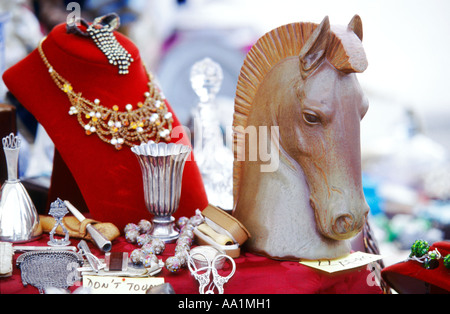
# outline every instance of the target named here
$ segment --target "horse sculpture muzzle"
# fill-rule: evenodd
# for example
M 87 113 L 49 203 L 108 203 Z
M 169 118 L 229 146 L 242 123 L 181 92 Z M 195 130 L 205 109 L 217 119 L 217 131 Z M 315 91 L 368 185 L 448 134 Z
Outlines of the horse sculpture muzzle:
M 345 199 L 341 193 L 332 192 L 332 196 L 329 201 L 322 205 L 318 205 L 318 202 L 314 200 L 314 196 L 310 198 L 310 204 L 315 213 L 316 221 L 319 231 L 324 236 L 336 240 L 345 240 L 354 237 L 363 227 L 369 211 L 369 207 L 366 202 L 363 196 L 355 199 L 351 198 Z

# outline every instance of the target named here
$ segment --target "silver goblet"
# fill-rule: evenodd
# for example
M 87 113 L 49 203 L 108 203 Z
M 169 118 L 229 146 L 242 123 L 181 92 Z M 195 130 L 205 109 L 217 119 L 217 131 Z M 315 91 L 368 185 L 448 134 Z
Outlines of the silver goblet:
M 170 143 L 145 143 L 130 148 L 137 157 L 142 171 L 143 179 L 144 196 L 148 211 L 154 216 L 152 222 L 152 229 L 149 233 L 152 238 L 158 238 L 166 242 L 173 242 L 178 238 L 179 232 L 176 227 L 173 215 L 179 207 L 179 203 L 181 191 L 183 170 L 187 159 L 191 151 L 190 147 L 185 145 Z

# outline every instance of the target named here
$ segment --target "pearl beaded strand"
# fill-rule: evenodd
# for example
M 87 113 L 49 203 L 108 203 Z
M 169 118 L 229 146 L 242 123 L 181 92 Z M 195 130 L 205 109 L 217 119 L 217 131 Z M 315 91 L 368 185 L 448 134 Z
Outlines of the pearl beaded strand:
M 87 28 L 87 32 L 93 40 L 96 45 L 105 55 L 108 59 L 109 63 L 113 65 L 118 66 L 119 70 L 118 73 L 123 75 L 129 73 L 128 69 L 132 61 L 134 61 L 130 54 L 120 44 L 115 37 L 113 33 L 113 27 L 109 25 L 92 24 Z

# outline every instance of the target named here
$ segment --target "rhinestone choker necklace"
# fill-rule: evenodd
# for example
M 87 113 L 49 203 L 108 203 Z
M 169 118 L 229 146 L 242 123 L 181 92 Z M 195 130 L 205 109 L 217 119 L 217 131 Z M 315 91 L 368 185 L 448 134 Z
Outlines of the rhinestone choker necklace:
M 172 129 L 173 118 L 172 113 L 168 112 L 164 97 L 159 90 L 153 81 L 151 74 L 147 72 L 148 78 L 148 91 L 144 93 L 144 101 L 140 102 L 136 105 L 127 104 L 124 111 L 119 111 L 119 107 L 115 105 L 110 108 L 101 105 L 101 101 L 98 98 L 91 101 L 83 97 L 81 92 L 75 92 L 71 84 L 55 71 L 51 65 L 43 52 L 42 45 L 45 38 L 40 42 L 38 49 L 39 53 L 50 75 L 57 87 L 65 93 L 69 100 L 71 105 L 68 113 L 72 116 L 76 116 L 79 123 L 87 135 L 95 133 L 101 140 L 114 146 L 118 151 L 125 144 L 131 147 L 142 143 L 146 143 L 151 140 L 155 142 L 164 141 L 169 142 Z

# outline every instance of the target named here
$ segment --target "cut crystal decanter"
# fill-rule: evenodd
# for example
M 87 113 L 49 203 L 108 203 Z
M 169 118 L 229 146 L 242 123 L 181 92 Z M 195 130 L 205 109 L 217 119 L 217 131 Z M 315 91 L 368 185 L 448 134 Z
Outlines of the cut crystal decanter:
M 199 103 L 193 112 L 194 134 L 194 156 L 201 172 L 209 202 L 224 209 L 232 209 L 233 205 L 233 183 L 232 179 L 233 167 L 233 158 L 232 151 L 224 143 L 224 136 L 217 115 L 217 109 L 215 105 L 215 98 L 220 89 L 223 78 L 223 73 L 220 65 L 209 58 L 206 58 L 192 65 L 190 78 L 191 86 L 199 98 Z

